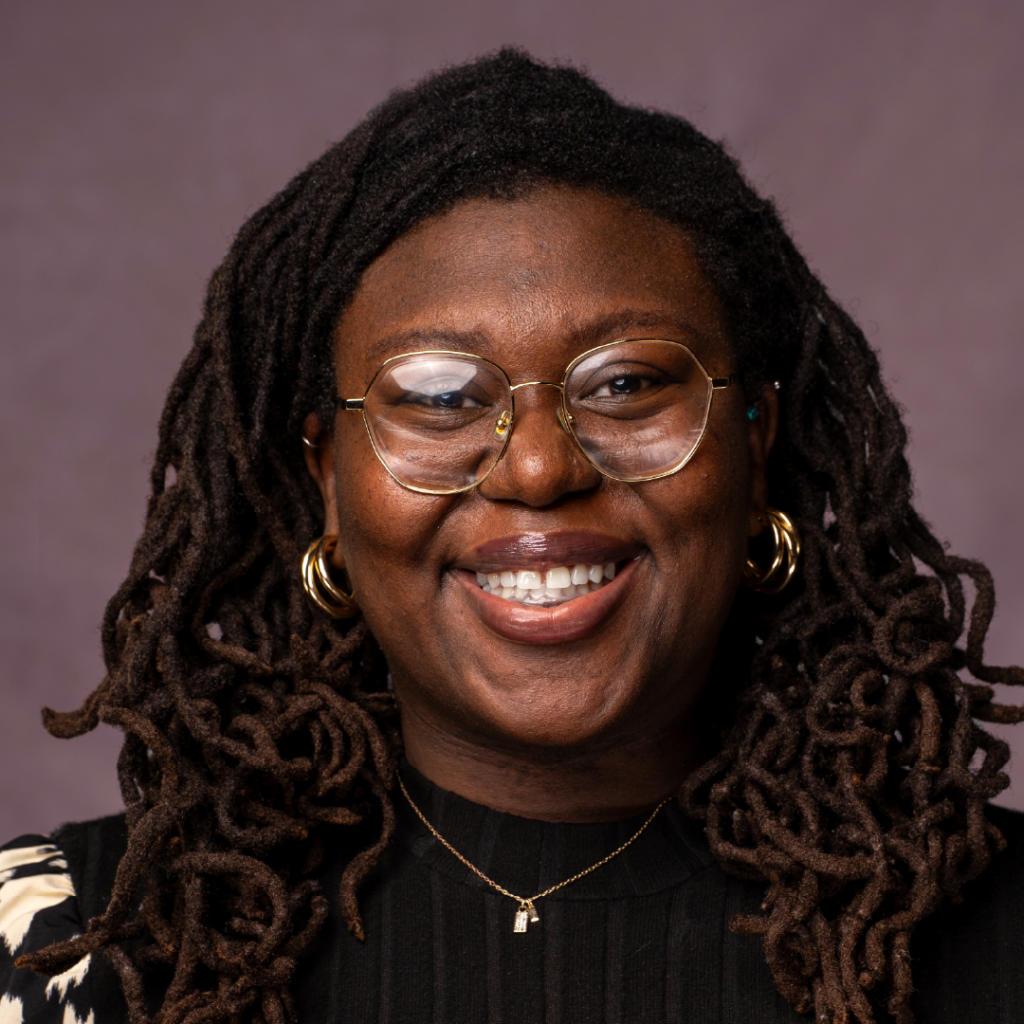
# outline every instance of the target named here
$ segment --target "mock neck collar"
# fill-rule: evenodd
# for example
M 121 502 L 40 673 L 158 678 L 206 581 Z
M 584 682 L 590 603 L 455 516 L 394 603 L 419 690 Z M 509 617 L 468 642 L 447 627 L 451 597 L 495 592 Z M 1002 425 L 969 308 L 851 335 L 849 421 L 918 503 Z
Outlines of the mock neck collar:
M 486 876 L 520 897 L 530 897 L 595 864 L 635 835 L 650 812 L 618 821 L 595 823 L 554 823 L 502 813 L 469 801 L 432 783 L 405 762 L 400 772 L 412 799 L 436 831 Z M 713 862 L 701 824 L 685 818 L 675 801 L 668 802 L 636 841 L 602 867 L 544 898 L 548 900 L 604 900 L 648 895 L 678 886 Z M 471 887 L 493 891 L 432 836 L 416 815 L 397 785 L 392 793 L 397 815 L 396 842 L 431 870 Z

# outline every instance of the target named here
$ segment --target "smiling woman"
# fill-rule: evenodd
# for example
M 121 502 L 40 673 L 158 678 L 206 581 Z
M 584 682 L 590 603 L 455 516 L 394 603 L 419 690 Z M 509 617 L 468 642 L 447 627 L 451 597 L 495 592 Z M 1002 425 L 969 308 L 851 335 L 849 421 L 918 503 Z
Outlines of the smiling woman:
M 381 438 L 381 420 L 401 424 L 372 446 L 358 418 L 341 416 L 329 433 L 314 413 L 306 420 L 307 460 L 324 497 L 326 534 L 338 536 L 332 567 L 349 575 L 369 629 L 384 649 L 400 708 L 405 752 L 411 764 L 440 786 L 502 811 L 559 821 L 609 820 L 630 815 L 675 791 L 700 759 L 694 706 L 714 660 L 718 639 L 738 587 L 750 536 L 760 532 L 765 506 L 765 463 L 778 405 L 770 388 L 760 400 L 766 414 L 750 421 L 740 388 L 723 388 L 717 401 L 699 357 L 726 383 L 735 363 L 717 301 L 680 230 L 622 200 L 576 187 L 537 186 L 515 200 L 467 199 L 450 211 L 428 218 L 390 246 L 365 272 L 334 332 L 338 394 L 358 393 L 373 381 L 364 408 L 370 438 Z M 475 373 L 473 408 L 453 410 L 454 356 L 398 357 L 383 368 L 387 398 L 373 398 L 383 378 L 375 360 L 380 338 L 399 347 L 473 349 L 495 368 Z M 423 388 L 440 390 L 448 411 L 421 401 Z M 572 571 L 587 577 L 586 593 L 576 594 Z M 443 494 L 419 493 L 428 474 Z M 600 471 L 611 462 L 630 483 Z M 505 574 L 507 587 L 476 579 Z M 658 433 L 671 454 L 658 456 Z
M 102 627 L 109 676 L 77 713 L 46 713 L 50 732 L 69 737 L 108 721 L 126 732 L 118 769 L 127 813 L 16 841 L 0 852 L 0 1020 L 321 1021 L 798 1021 L 986 1021 L 1013 1019 L 1024 999 L 1024 823 L 986 803 L 1005 786 L 1006 747 L 977 723 L 1020 721 L 1021 709 L 994 704 L 990 682 L 1024 683 L 1024 671 L 985 666 L 981 650 L 995 600 L 986 568 L 948 554 L 912 509 L 904 430 L 863 335 L 809 271 L 769 203 L 754 195 L 727 154 L 680 119 L 617 104 L 582 74 L 505 51 L 395 94 L 248 222 L 210 284 L 204 317 L 163 412 L 145 533 Z

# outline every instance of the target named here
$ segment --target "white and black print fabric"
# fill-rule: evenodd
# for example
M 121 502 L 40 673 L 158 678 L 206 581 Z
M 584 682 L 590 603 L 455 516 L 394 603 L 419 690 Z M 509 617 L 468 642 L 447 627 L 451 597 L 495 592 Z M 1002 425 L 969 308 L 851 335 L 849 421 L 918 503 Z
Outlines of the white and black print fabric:
M 49 978 L 15 966 L 15 960 L 23 954 L 40 949 L 52 942 L 74 938 L 83 932 L 78 904 L 63 854 L 46 837 L 33 835 L 20 838 L 0 847 L 0 1024 L 96 1024 L 89 997 L 88 975 L 91 957 L 87 956 L 64 974 Z

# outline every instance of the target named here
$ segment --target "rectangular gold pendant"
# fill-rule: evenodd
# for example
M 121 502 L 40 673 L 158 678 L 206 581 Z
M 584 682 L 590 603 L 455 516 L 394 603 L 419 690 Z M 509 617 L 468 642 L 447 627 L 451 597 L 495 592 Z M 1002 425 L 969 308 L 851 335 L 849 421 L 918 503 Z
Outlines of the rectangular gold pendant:
M 528 914 L 526 909 L 521 909 L 516 912 L 514 927 L 514 933 L 524 933 L 527 931 L 528 923 Z

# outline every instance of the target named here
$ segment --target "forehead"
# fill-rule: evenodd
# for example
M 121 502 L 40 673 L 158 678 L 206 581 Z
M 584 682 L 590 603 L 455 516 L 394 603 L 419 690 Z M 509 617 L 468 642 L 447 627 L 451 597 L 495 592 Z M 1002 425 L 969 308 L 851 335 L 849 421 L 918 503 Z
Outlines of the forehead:
M 499 363 L 514 377 L 517 370 L 554 372 L 587 348 L 625 337 L 661 337 L 686 342 L 701 358 L 726 357 L 725 331 L 719 303 L 693 255 L 689 240 L 681 229 L 622 200 L 582 189 L 547 187 L 516 201 L 481 199 L 467 200 L 446 213 L 427 219 L 397 240 L 366 270 L 336 329 L 336 360 L 340 381 L 368 380 L 383 360 L 402 352 L 433 348 L 475 352 Z

